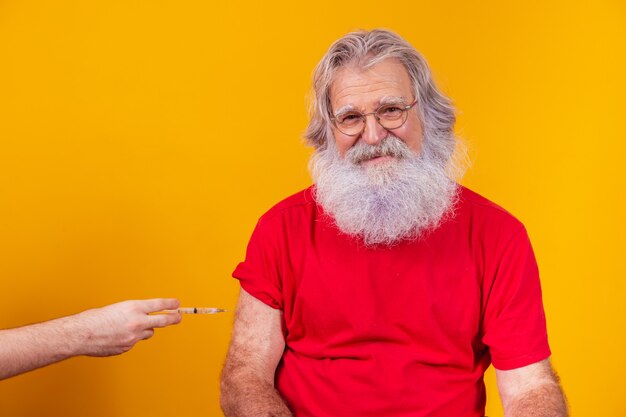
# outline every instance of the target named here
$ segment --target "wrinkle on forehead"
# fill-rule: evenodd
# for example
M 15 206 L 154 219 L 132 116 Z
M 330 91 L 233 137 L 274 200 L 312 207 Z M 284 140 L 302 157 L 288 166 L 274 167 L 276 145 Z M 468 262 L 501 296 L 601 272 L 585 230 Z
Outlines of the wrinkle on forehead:
M 365 74 L 361 71 L 352 71 L 349 73 L 339 73 L 331 87 L 330 93 L 332 98 L 339 100 L 347 96 L 368 93 L 375 93 L 382 90 L 395 89 L 402 89 L 403 83 L 398 79 L 391 79 L 387 73 L 381 74 L 374 74 L 367 70 L 369 74 Z
M 402 96 L 384 96 L 373 103 L 376 108 L 378 108 L 384 105 L 393 104 L 404 105 L 408 104 L 408 97 Z M 363 106 L 360 108 L 358 108 L 351 103 L 349 103 L 337 109 L 334 113 L 335 117 L 350 111 L 359 111 L 363 112 Z
M 331 106 L 343 109 L 350 104 L 352 109 L 365 110 L 365 106 L 379 106 L 386 97 L 400 97 L 407 101 L 412 91 L 412 86 L 408 72 L 398 60 L 392 59 L 383 61 L 369 68 L 365 69 L 352 65 L 343 68 L 338 71 L 332 84 L 330 90 Z

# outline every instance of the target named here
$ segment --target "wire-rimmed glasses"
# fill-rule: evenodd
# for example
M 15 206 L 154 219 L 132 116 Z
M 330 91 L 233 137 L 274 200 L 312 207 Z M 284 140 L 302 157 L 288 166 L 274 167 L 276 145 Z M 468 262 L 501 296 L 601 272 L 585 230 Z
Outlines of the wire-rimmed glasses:
M 407 105 L 397 104 L 383 104 L 375 111 L 368 113 L 364 113 L 353 110 L 340 113 L 330 118 L 340 132 L 349 136 L 356 136 L 363 132 L 366 122 L 367 115 L 373 115 L 379 124 L 387 130 L 392 130 L 401 127 L 406 121 L 408 117 L 408 110 L 417 104 L 417 99 L 411 104 Z

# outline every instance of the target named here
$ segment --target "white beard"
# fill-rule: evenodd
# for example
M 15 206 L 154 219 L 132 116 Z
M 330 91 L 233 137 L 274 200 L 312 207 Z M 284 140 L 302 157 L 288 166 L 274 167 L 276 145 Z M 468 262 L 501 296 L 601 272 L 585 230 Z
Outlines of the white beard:
M 333 219 L 340 230 L 349 235 L 360 237 L 366 246 L 383 245 L 392 245 L 400 241 L 417 239 L 438 227 L 445 218 L 453 213 L 452 209 L 458 199 L 458 185 L 448 176 L 447 161 L 440 161 L 429 152 L 423 150 L 420 155 L 415 154 L 397 137 L 390 135 L 374 147 L 359 141 L 347 151 L 344 159 L 340 156 L 332 139 L 324 150 L 314 152 L 310 162 L 311 173 L 316 186 L 315 191 L 316 200 Z M 360 162 L 382 155 L 391 155 L 394 159 L 371 165 L 362 165 Z

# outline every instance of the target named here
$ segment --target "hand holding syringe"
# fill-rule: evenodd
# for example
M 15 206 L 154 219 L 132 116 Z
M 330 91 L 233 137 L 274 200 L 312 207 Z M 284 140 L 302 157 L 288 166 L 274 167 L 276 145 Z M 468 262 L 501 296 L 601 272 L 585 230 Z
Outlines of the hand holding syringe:
M 207 307 L 198 307 L 200 308 L 192 307 L 180 307 L 182 308 L 167 310 L 162 310 L 161 313 L 170 313 L 193 314 L 215 314 L 225 312 L 229 311 L 224 309 L 219 308 Z

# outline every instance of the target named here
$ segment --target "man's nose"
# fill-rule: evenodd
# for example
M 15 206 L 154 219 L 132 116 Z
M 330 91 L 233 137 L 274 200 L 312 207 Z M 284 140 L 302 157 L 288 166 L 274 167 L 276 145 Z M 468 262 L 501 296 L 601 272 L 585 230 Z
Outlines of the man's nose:
M 365 117 L 365 124 L 364 129 L 362 133 L 362 139 L 370 145 L 376 145 L 381 141 L 388 135 L 388 131 L 379 123 L 374 114 L 370 114 Z

